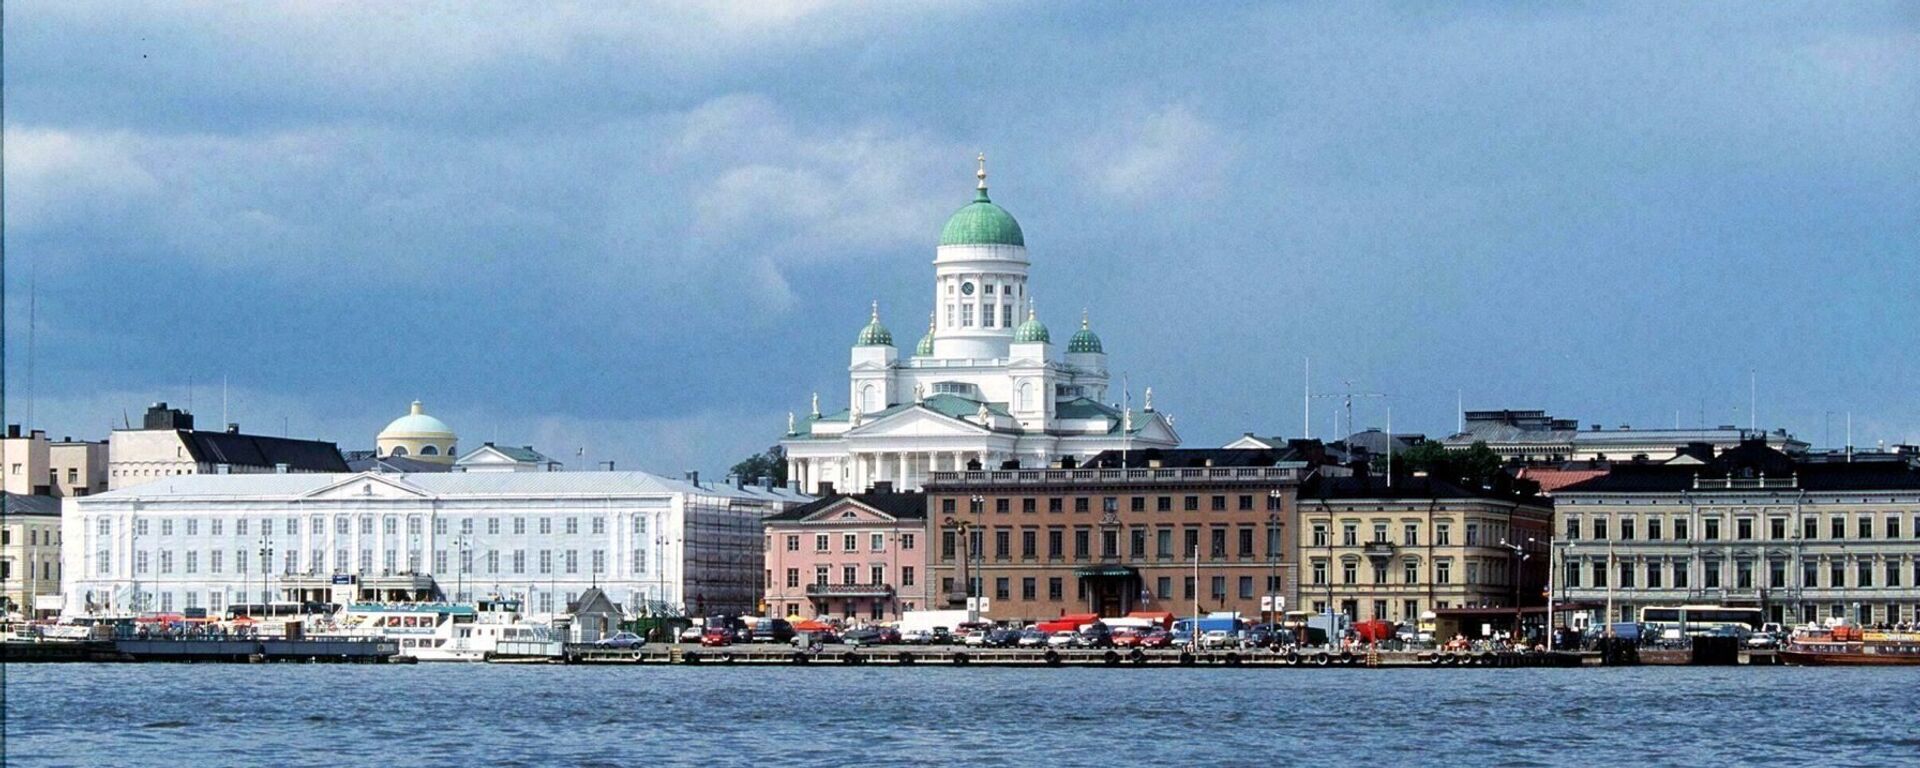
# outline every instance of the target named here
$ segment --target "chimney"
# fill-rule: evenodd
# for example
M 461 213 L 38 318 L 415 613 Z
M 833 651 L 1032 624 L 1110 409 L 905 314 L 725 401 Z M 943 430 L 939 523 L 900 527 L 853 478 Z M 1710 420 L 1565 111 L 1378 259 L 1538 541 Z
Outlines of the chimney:
M 699 473 L 695 470 L 686 470 L 683 475 L 685 481 L 696 486 L 699 486 Z
M 226 424 L 226 434 L 239 434 L 239 424 L 236 422 L 230 422 Z
M 836 491 L 833 482 L 823 482 L 818 484 L 818 495 L 823 497 L 835 495 Z
M 7 427 L 7 438 L 20 438 L 21 427 L 19 424 L 9 424 Z
M 876 481 L 872 487 L 872 492 L 879 494 L 887 494 L 893 492 L 893 485 L 892 481 Z

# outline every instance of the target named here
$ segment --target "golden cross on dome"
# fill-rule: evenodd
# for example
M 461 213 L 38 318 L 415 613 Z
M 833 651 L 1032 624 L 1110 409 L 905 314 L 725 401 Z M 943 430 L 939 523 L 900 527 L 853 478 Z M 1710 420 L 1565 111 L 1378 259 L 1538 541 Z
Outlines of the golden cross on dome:
M 977 156 L 978 168 L 976 175 L 978 182 L 978 188 L 983 190 L 987 188 L 986 181 L 987 176 L 986 167 L 986 158 L 983 151 Z

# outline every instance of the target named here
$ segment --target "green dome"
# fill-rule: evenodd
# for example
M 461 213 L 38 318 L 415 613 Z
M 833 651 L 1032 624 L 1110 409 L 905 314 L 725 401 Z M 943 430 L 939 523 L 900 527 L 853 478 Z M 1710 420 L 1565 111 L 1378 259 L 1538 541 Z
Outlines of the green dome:
M 959 245 L 997 245 L 1024 246 L 1023 233 L 1018 223 L 1007 211 L 989 200 L 985 189 L 981 189 L 975 200 L 952 215 L 943 229 L 940 241 L 940 246 Z
M 927 332 L 919 342 L 916 348 L 915 355 L 925 357 L 931 357 L 934 353 L 934 344 L 935 322 L 934 315 L 930 313 L 929 320 L 929 324 Z
M 856 346 L 893 346 L 893 338 L 889 330 L 882 325 L 878 317 L 876 302 L 873 308 L 870 322 L 861 331 L 856 342 Z
M 1072 353 L 1090 353 L 1103 354 L 1102 344 L 1098 336 L 1090 330 L 1088 321 L 1084 313 L 1081 328 L 1071 337 L 1067 352 Z
M 1029 318 L 1017 328 L 1014 339 L 1015 343 L 1050 343 L 1050 335 L 1048 330 L 1037 318 L 1030 308 Z

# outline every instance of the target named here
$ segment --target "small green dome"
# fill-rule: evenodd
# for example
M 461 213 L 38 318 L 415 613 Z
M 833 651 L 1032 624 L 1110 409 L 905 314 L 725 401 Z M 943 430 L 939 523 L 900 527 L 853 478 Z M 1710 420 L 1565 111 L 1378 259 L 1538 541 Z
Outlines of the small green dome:
M 934 352 L 935 318 L 931 312 L 929 318 L 929 323 L 927 332 L 918 343 L 915 354 L 918 356 L 927 357 L 933 356 Z
M 878 317 L 877 308 L 877 302 L 875 302 L 869 323 L 861 331 L 856 342 L 856 346 L 893 346 L 893 338 L 889 330 L 882 325 Z
M 1015 343 L 1050 343 L 1050 335 L 1048 330 L 1037 318 L 1031 308 L 1027 320 L 1017 328 L 1014 339 Z
M 1068 347 L 1068 353 L 1090 353 L 1103 354 L 1103 349 L 1101 341 L 1097 335 L 1090 330 L 1088 319 L 1083 311 L 1082 325 L 1079 330 L 1071 337 Z
M 939 245 L 1007 245 L 1024 247 L 1023 233 L 1017 221 L 1007 212 L 989 199 L 986 182 L 985 158 L 983 153 L 979 158 L 980 167 L 976 174 L 979 181 L 975 200 L 952 215 L 943 229 Z

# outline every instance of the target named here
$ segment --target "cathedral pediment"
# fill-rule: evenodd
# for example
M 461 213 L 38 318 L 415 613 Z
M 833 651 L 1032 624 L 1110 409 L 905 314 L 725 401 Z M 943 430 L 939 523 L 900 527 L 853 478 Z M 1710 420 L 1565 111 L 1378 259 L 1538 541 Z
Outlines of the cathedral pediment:
M 917 406 L 898 411 L 867 422 L 849 431 L 849 437 L 915 437 L 970 436 L 991 434 L 991 430 L 972 422 L 938 413 L 928 408 Z

